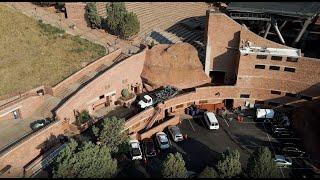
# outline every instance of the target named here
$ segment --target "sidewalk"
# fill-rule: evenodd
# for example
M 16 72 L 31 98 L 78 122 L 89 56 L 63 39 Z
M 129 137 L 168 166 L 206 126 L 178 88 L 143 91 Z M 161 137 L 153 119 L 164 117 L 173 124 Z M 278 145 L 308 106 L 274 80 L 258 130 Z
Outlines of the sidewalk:
M 28 2 L 6 2 L 2 4 L 4 4 L 11 8 L 15 9 L 24 14 L 37 20 L 41 20 L 45 23 L 58 27 L 65 30 L 69 34 L 76 36 L 77 35 L 92 42 L 99 44 L 105 47 L 108 53 L 109 53 L 119 48 L 121 48 L 124 53 L 128 54 L 128 52 L 138 52 L 139 48 L 130 44 L 130 42 L 124 40 L 117 39 L 116 36 L 107 33 L 103 30 L 99 29 L 92 29 L 83 25 L 79 25 L 74 28 L 71 27 L 76 24 L 69 19 L 65 19 L 64 17 L 60 17 L 59 14 L 50 12 L 41 7 Z M 115 44 L 116 40 L 117 40 L 117 44 Z

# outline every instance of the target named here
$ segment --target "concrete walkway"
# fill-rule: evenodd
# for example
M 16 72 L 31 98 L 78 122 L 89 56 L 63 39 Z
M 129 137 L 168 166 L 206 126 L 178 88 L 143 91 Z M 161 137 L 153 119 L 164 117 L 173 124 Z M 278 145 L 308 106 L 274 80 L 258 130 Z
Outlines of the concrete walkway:
M 61 14 L 49 12 L 44 8 L 33 4 L 29 2 L 4 2 L 4 4 L 24 14 L 37 20 L 41 20 L 45 23 L 58 27 L 65 30 L 69 34 L 74 35 L 78 35 L 83 38 L 95 43 L 99 44 L 103 46 L 107 49 L 107 52 L 111 52 L 119 48 L 126 54 L 137 52 L 139 49 L 138 47 L 134 46 L 128 41 L 117 39 L 117 37 L 113 35 L 106 33 L 104 30 L 92 29 L 83 25 L 79 25 L 74 28 L 71 27 L 76 24 L 69 19 L 65 19 Z

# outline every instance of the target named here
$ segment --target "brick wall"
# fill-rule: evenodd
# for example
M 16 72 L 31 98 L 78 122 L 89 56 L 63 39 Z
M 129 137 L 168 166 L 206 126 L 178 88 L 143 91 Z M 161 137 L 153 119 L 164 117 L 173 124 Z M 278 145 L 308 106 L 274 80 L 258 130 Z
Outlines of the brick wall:
M 119 49 L 115 51 L 103 57 L 102 57 L 91 63 L 82 69 L 73 74 L 63 81 L 56 85 L 52 88 L 53 94 L 54 95 L 62 89 L 68 85 L 72 84 L 79 80 L 80 78 L 93 72 L 100 66 L 104 64 L 111 64 L 112 61 L 121 54 L 121 49 Z
M 35 133 L 31 136 L 25 139 L 20 143 L 5 152 L 1 153 L 0 158 L 0 169 L 8 165 L 12 166 L 9 171 L 1 176 L 0 177 L 23 177 L 23 167 L 40 154 L 41 148 L 41 144 L 50 138 L 64 133 L 64 132 L 68 127 L 68 122 L 62 121 L 57 121 L 49 126 Z
M 89 83 L 80 90 L 63 104 L 56 112 L 58 118 L 61 119 L 67 118 L 70 119 L 70 122 L 75 122 L 74 111 L 80 111 L 86 109 L 90 112 L 92 108 L 92 104 L 96 101 L 99 100 L 99 96 L 103 95 L 108 93 L 115 92 L 115 99 L 118 99 L 121 95 L 121 90 L 125 88 L 130 89 L 130 86 L 137 83 L 142 83 L 140 76 L 144 64 L 146 49 L 138 54 L 132 56 L 126 59 L 113 67 Z

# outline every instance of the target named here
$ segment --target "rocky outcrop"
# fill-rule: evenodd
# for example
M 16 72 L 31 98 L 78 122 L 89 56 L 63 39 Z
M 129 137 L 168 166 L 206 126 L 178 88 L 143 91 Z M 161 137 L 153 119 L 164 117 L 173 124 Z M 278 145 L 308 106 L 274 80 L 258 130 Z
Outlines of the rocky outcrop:
M 147 51 L 146 58 L 141 76 L 146 87 L 154 89 L 160 87 L 160 86 L 171 85 L 181 89 L 189 88 L 201 85 L 210 82 L 210 78 L 204 73 L 203 67 L 199 59 L 198 54 L 195 48 L 191 45 L 187 43 L 178 43 L 176 44 L 168 45 L 162 44 L 154 46 L 153 48 Z

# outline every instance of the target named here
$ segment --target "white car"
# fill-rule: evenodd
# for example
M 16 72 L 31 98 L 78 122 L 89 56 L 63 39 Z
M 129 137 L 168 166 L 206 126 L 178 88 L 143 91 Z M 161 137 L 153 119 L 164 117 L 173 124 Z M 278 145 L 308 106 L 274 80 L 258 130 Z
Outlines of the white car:
M 160 149 L 162 150 L 167 149 L 170 147 L 169 140 L 167 136 L 164 132 L 159 132 L 157 133 L 156 134 L 156 140 L 158 144 Z
M 153 101 L 151 97 L 148 95 L 144 95 L 143 97 L 138 103 L 141 109 L 142 108 L 146 108 L 153 105 Z
M 130 140 L 129 143 L 131 150 L 130 148 L 130 152 L 132 159 L 133 160 L 139 160 L 143 159 L 141 150 L 139 141 L 137 140 Z
M 217 130 L 219 129 L 219 124 L 217 119 L 214 113 L 212 112 L 205 112 L 204 115 L 204 119 L 207 125 L 210 130 L 212 129 Z
M 275 155 L 275 157 L 274 161 L 276 162 L 277 166 L 291 166 L 292 164 L 292 159 L 288 157 L 286 157 L 282 155 Z
M 172 138 L 175 142 L 181 141 L 183 140 L 183 136 L 178 126 L 169 126 L 168 129 L 170 134 Z

